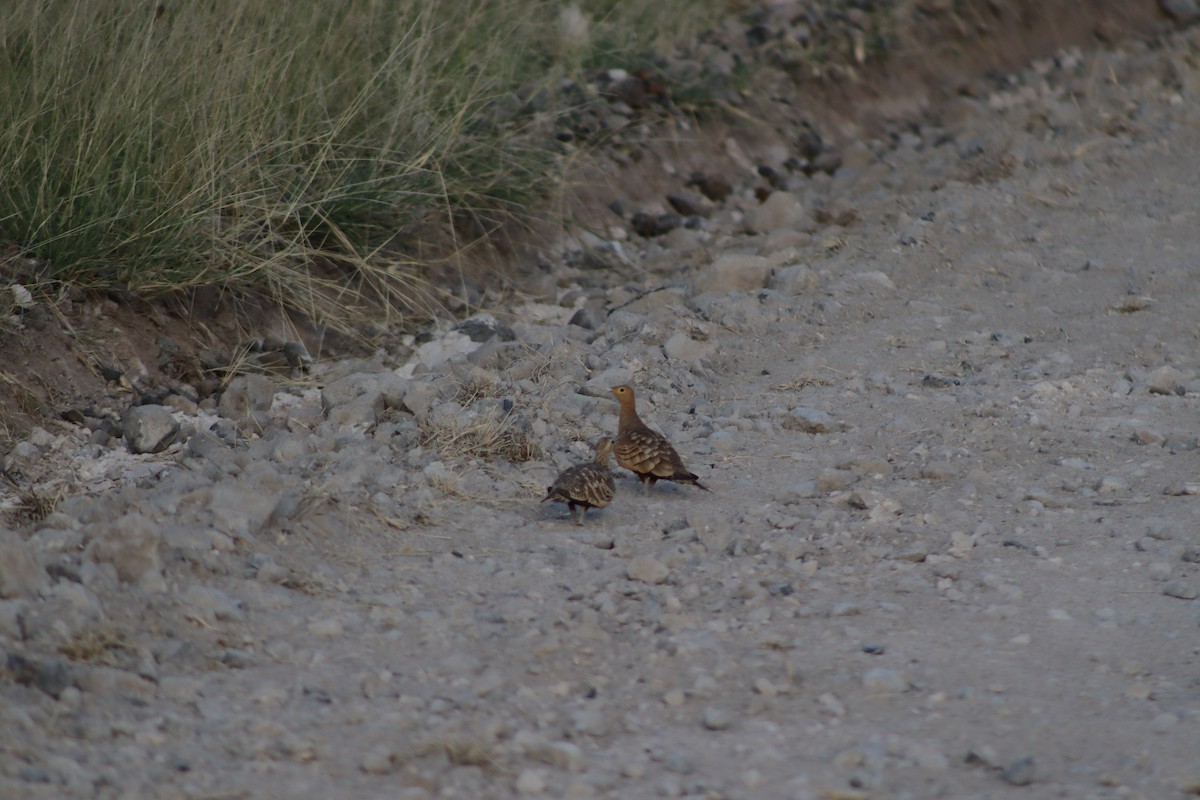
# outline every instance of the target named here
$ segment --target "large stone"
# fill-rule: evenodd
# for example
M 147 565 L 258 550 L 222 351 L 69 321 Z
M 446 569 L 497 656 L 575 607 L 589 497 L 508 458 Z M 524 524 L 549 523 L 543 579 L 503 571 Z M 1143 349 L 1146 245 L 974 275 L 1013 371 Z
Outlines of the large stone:
M 632 371 L 625 365 L 617 365 L 594 373 L 579 390 L 581 394 L 592 397 L 611 398 L 611 388 L 618 385 L 632 383 L 634 379 Z
M 48 585 L 48 577 L 35 558 L 33 550 L 21 537 L 11 530 L 0 528 L 0 598 L 7 599 L 32 596 Z
M 1159 5 L 1165 13 L 1179 23 L 1187 23 L 1200 18 L 1200 8 L 1195 0 L 1160 0 Z
M 162 563 L 160 553 L 161 537 L 156 526 L 146 516 L 131 512 L 111 522 L 98 524 L 97 529 L 85 551 L 87 557 L 97 564 L 108 563 L 112 565 L 119 579 L 125 583 L 138 584 L 144 588 L 158 590 L 166 587 L 161 572 Z
M 219 530 L 231 536 L 246 538 L 258 533 L 271 519 L 279 507 L 283 496 L 283 482 L 277 471 L 269 464 L 256 464 L 239 478 L 224 480 L 213 488 L 210 505 L 214 523 Z
M 815 229 L 815 224 L 798 197 L 791 193 L 783 191 L 775 191 L 763 203 L 747 212 L 744 221 L 745 229 L 752 233 L 765 234 L 781 229 L 787 229 L 801 231 L 811 231 Z
M 773 289 L 787 295 L 795 295 L 812 293 L 819 284 L 819 278 L 817 274 L 803 263 L 776 269 L 768 284 L 769 288 Z
M 765 287 L 771 269 L 769 260 L 761 256 L 753 255 L 730 254 L 721 257 L 711 264 L 701 270 L 694 283 L 695 293 L 724 293 L 733 291 L 753 292 Z
M 255 374 L 239 375 L 233 379 L 222 394 L 218 407 L 221 416 L 238 421 L 255 418 L 255 412 L 265 413 L 271 409 L 276 389 L 274 383 L 266 376 Z
M 710 358 L 716 353 L 717 347 L 716 342 L 710 339 L 701 341 L 695 339 L 681 331 L 675 333 L 664 343 L 663 348 L 668 357 L 674 360 L 690 363 L 694 363 L 704 359 Z
M 63 579 L 44 592 L 41 600 L 37 602 L 29 601 L 19 612 L 20 628 L 25 639 L 34 642 L 42 642 L 57 645 L 65 644 L 95 629 L 97 623 L 106 617 L 97 596 L 82 584 Z
M 322 389 L 322 404 L 330 422 L 339 427 L 361 424 L 375 424 L 380 413 L 389 408 L 403 408 L 405 395 L 410 381 L 393 372 L 376 373 L 357 373 L 345 376 Z
M 665 582 L 669 576 L 669 568 L 655 557 L 647 554 L 643 554 L 635 557 L 631 560 L 627 570 L 629 580 L 651 584 L 660 584 Z
M 426 422 L 434 406 L 441 400 L 441 389 L 436 383 L 414 379 L 408 382 L 403 398 L 403 404 L 415 417 L 419 422 Z
M 126 440 L 131 451 L 140 454 L 160 452 L 168 447 L 175 439 L 180 427 L 170 410 L 160 405 L 143 405 L 129 408 L 123 416 L 122 423 Z
M 28 657 L 19 653 L 13 652 L 6 655 L 3 666 L 8 678 L 18 684 L 33 687 L 55 698 L 59 698 L 65 690 L 76 683 L 76 673 L 64 660 Z

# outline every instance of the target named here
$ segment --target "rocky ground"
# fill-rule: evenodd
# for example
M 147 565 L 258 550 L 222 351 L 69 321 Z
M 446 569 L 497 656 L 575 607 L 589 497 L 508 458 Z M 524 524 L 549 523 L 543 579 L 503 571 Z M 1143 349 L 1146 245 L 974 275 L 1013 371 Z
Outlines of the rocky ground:
M 1200 487 L 1196 400 L 1200 393 L 1200 28 L 1096 51 L 1070 50 L 975 84 L 923 123 L 838 146 L 765 138 L 752 153 L 731 142 L 724 153 L 741 171 L 698 175 L 656 206 L 625 208 L 592 232 L 566 240 L 527 304 L 494 309 L 405 350 L 316 364 L 295 381 L 243 375 L 215 402 L 172 396 L 104 425 L 41 428 L 8 455 L 5 468 L 25 482 L 4 497 L 18 530 L 0 531 L 0 797 L 25 798 L 445 797 L 966 798 L 1181 798 L 1200 794 Z M 644 419 L 667 434 L 712 493 L 661 483 L 645 497 L 629 473 L 618 474 L 616 500 L 576 527 L 563 509 L 538 502 L 558 470 L 591 457 L 589 442 L 617 427 L 611 385 L 636 385 Z

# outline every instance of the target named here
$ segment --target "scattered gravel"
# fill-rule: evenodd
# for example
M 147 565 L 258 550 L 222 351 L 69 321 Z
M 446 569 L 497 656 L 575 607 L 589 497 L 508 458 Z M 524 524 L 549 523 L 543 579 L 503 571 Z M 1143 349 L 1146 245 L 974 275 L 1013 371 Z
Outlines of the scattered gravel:
M 11 797 L 742 797 L 991 796 L 997 782 L 1072 795 L 1170 797 L 1195 772 L 1197 575 L 1194 407 L 1200 381 L 1194 338 L 1200 292 L 1200 189 L 1188 169 L 1200 161 L 1200 29 L 1094 52 L 1068 50 L 1005 74 L 966 83 L 918 124 L 884 124 L 873 139 L 846 127 L 837 146 L 809 125 L 716 142 L 722 158 L 677 149 L 660 199 L 635 210 L 632 192 L 603 226 L 547 246 L 548 279 L 524 301 L 428 331 L 408 349 L 359 359 L 316 361 L 293 347 L 290 376 L 242 375 L 221 387 L 184 386 L 118 414 L 83 414 L 47 424 L 6 454 L 0 565 L 0 796 Z M 712 493 L 661 483 L 644 496 L 633 474 L 618 469 L 615 500 L 577 526 L 539 502 L 550 480 L 617 425 L 610 386 L 635 384 L 645 422 L 666 434 Z M 731 62 L 728 36 L 781 60 L 803 50 L 808 22 L 783 3 L 713 36 L 712 64 Z M 643 78 L 609 73 L 596 83 L 610 107 L 603 118 L 629 131 Z

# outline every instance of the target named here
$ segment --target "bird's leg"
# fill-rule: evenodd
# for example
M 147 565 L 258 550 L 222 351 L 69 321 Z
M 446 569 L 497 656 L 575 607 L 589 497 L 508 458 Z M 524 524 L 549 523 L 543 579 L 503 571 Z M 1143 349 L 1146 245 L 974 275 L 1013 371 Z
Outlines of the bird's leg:
M 577 526 L 582 526 L 584 514 L 586 513 L 586 507 L 582 506 L 577 506 L 571 503 L 570 508 L 571 515 L 574 519 Z
M 649 490 L 651 483 L 650 478 L 643 476 L 642 479 L 642 492 L 644 496 L 648 496 Z

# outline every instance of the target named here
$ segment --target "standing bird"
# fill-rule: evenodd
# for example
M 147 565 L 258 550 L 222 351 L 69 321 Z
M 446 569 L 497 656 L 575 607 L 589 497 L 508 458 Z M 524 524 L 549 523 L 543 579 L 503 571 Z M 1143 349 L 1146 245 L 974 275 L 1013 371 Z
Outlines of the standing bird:
M 593 462 L 576 465 L 561 472 L 541 502 L 549 500 L 566 503 L 577 525 L 582 525 L 587 508 L 603 508 L 609 505 L 615 490 L 613 476 L 608 462 L 613 449 L 613 441 L 607 437 L 602 437 L 595 443 L 595 458 Z M 579 515 L 575 514 L 576 506 L 580 507 Z
M 620 404 L 618 432 L 614 447 L 617 464 L 635 473 L 642 480 L 643 494 L 648 493 L 649 487 L 660 479 L 690 484 L 706 491 L 710 491 L 699 482 L 697 476 L 686 469 L 674 448 L 664 436 L 646 426 L 638 416 L 633 388 L 627 385 L 620 385 L 610 389 Z

